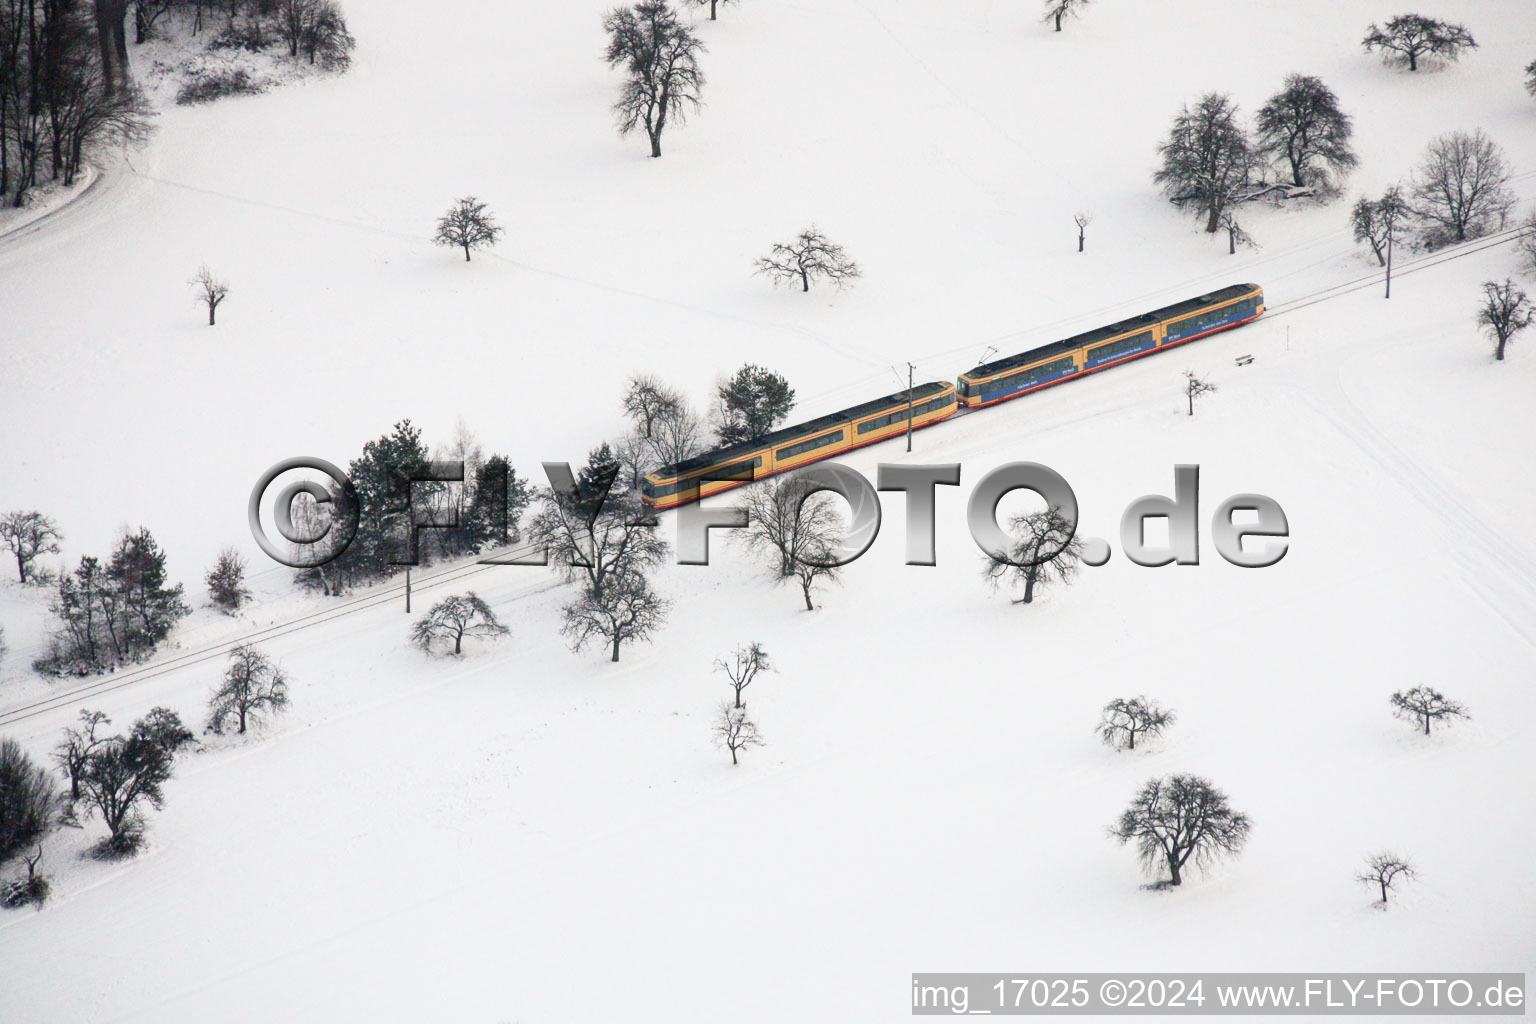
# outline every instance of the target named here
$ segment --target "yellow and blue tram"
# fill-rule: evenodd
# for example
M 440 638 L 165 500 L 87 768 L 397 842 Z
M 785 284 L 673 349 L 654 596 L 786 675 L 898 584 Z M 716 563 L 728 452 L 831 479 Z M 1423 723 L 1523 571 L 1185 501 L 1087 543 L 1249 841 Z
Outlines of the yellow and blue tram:
M 932 382 L 749 440 L 707 452 L 648 474 L 642 479 L 641 498 L 650 508 L 667 509 L 905 433 L 909 419 L 914 430 L 940 422 L 961 410 L 985 407 L 1139 358 L 1254 320 L 1265 311 L 1263 291 L 1256 283 L 1234 285 L 1110 325 L 977 366 L 952 383 Z
M 1132 318 L 981 365 L 961 375 L 957 383 L 962 403 L 968 408 L 977 408 L 997 403 L 1155 353 L 1255 319 L 1264 311 L 1262 290 L 1257 284 L 1237 284 Z
M 905 432 L 909 417 L 914 430 L 942 421 L 956 412 L 958 407 L 955 385 L 947 381 L 928 383 L 800 424 L 779 429 L 758 438 L 717 449 L 645 475 L 641 487 L 642 500 L 652 508 L 665 509 L 868 445 Z

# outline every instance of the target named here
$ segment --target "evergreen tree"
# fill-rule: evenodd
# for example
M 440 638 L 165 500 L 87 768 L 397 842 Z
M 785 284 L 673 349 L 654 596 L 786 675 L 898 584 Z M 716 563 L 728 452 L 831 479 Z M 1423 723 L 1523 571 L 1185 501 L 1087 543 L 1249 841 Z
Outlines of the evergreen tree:
M 753 364 L 745 364 L 728 380 L 718 387 L 719 417 L 718 435 L 723 444 L 730 444 L 759 437 L 767 433 L 783 420 L 794 406 L 795 392 L 784 376 Z
M 365 444 L 362 455 L 350 463 L 348 473 L 354 487 L 358 528 L 352 543 L 327 565 L 301 571 L 299 580 L 333 595 L 345 592 L 353 586 L 384 578 L 399 570 L 410 549 L 410 495 L 427 493 L 423 483 L 411 484 L 411 477 L 424 477 L 428 472 L 430 456 L 417 428 L 407 419 L 397 422 L 391 432 Z M 351 498 L 341 492 L 333 496 L 337 506 L 334 513 L 344 516 L 350 513 Z
M 165 555 L 147 529 L 142 529 L 121 539 L 106 570 L 107 580 L 120 597 L 124 613 L 126 654 L 131 658 L 146 656 L 163 640 L 177 621 L 190 612 L 183 599 L 182 584 L 166 586 Z
M 244 586 L 245 560 L 234 547 L 225 547 L 219 554 L 215 564 L 204 578 L 211 601 L 227 613 L 232 615 L 251 596 L 249 589 Z
M 515 543 L 520 539 L 519 521 L 533 498 L 534 492 L 528 480 L 516 474 L 508 458 L 502 455 L 495 455 L 486 460 L 474 473 L 472 495 L 461 521 L 462 542 L 469 551 L 478 552 L 492 546 L 502 546 Z

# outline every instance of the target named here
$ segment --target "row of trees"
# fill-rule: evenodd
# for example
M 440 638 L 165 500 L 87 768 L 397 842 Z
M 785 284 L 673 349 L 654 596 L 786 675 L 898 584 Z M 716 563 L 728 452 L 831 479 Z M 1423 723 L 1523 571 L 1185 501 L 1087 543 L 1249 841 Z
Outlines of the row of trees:
M 102 712 L 84 708 L 53 749 L 53 760 L 67 785 L 63 790 L 46 767 L 36 764 L 14 740 L 0 740 L 0 865 L 19 855 L 25 858 L 28 875 L 0 887 L 0 905 L 13 906 L 46 900 L 49 890 L 48 878 L 37 873 L 46 834 L 59 825 L 80 827 L 81 808 L 101 819 L 108 834 L 91 848 L 94 855 L 104 858 L 126 857 L 140 849 L 145 836 L 145 809 L 163 807 L 165 783 L 172 777 L 176 752 L 197 739 L 174 710 L 157 706 L 135 722 L 127 733 L 107 734 L 111 719 Z M 207 731 L 217 734 L 232 728 L 243 735 L 252 724 L 289 707 L 288 682 L 284 672 L 266 654 L 247 644 L 233 647 L 224 676 L 208 697 Z
M 73 184 L 85 158 L 95 147 L 121 142 L 140 144 L 150 136 L 152 111 L 140 93 L 126 79 L 126 46 L 121 28 L 128 0 L 98 0 L 90 10 L 82 0 L 0 0 L 0 199 L 21 207 L 44 174 L 66 185 Z
M 41 673 L 54 676 L 94 674 L 148 657 L 180 618 L 189 613 L 180 584 L 168 584 L 164 553 L 146 528 L 122 536 L 105 564 L 96 556 L 83 556 L 74 572 L 59 575 L 56 597 L 50 607 L 57 624 L 47 640 L 47 650 L 32 666 Z
M 295 502 L 294 519 L 303 536 L 320 536 L 327 515 L 357 516 L 358 530 L 352 542 L 329 564 L 299 571 L 299 582 L 333 596 L 391 576 L 411 564 L 464 556 L 518 541 L 518 523 L 534 493 L 527 480 L 516 473 L 506 455 L 487 455 L 471 431 L 461 423 L 452 442 L 431 453 L 417 428 L 407 419 L 396 423 L 392 431 L 368 443 L 347 468 L 354 490 L 334 494 L 331 514 L 319 508 L 307 494 Z M 446 474 L 434 462 L 463 462 L 463 480 L 434 479 Z M 417 524 L 440 524 L 414 533 L 410 527 L 413 507 Z M 335 531 L 320 546 L 334 542 Z
M 1205 230 L 1212 234 L 1225 225 L 1236 236 L 1235 207 L 1261 190 L 1263 174 L 1268 167 L 1280 166 L 1290 186 L 1330 193 L 1359 161 L 1352 148 L 1353 124 L 1331 89 L 1314 75 L 1288 75 L 1282 88 L 1260 108 L 1252 136 L 1240 116 L 1238 107 L 1227 94 L 1211 92 L 1179 111 L 1160 150 L 1161 162 L 1153 178 L 1176 207 L 1195 211 L 1205 218 Z
M 1391 185 L 1377 198 L 1360 197 L 1350 212 L 1354 239 L 1367 244 L 1382 266 L 1387 266 L 1393 246 L 1413 235 L 1417 242 L 1430 249 L 1470 240 L 1504 228 L 1517 199 L 1507 186 L 1512 174 L 1503 150 L 1484 131 L 1477 129 L 1471 132 L 1455 131 L 1438 136 L 1430 142 L 1422 162 L 1407 185 Z

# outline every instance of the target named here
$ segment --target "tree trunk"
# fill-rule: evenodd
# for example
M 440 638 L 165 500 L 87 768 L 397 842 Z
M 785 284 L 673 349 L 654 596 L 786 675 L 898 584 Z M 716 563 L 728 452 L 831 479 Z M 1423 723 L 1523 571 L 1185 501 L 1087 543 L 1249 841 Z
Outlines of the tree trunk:
M 1135 729 L 1133 728 L 1128 730 L 1129 742 L 1128 749 L 1134 751 L 1135 747 Z
M 3 86 L 0 86 L 0 197 L 4 196 L 9 187 L 9 170 L 7 128 L 8 120 L 8 95 Z
M 736 748 L 733 744 L 729 747 L 732 757 L 732 761 L 733 765 L 737 765 L 738 763 L 736 752 Z
M 26 579 L 26 564 L 20 551 L 17 551 L 16 558 L 20 582 L 25 585 Z
M 454 654 L 457 655 L 461 654 L 462 633 L 460 633 L 455 636 L 455 647 Z
M 98 41 L 101 57 L 102 81 L 104 94 L 110 96 L 114 93 L 116 83 L 113 64 L 114 53 L 111 36 L 110 23 L 110 0 L 95 0 L 94 11 Z
M 1209 210 L 1208 218 L 1205 230 L 1208 233 L 1214 233 L 1218 230 L 1219 222 L 1220 206 L 1213 204 Z
M 1179 886 L 1182 882 L 1180 866 L 1175 856 L 1170 856 L 1168 860 L 1170 871 L 1170 884 L 1174 886 Z
M 660 135 L 658 132 L 648 131 L 651 147 L 651 158 L 658 158 L 662 155 L 660 143 Z
M 1431 731 L 1431 721 L 1430 716 L 1427 714 L 1423 716 L 1424 720 L 1424 730 L 1426 735 L 1430 735 Z
M 1062 23 L 1063 13 L 1060 9 L 1055 12 L 1055 31 L 1058 32 L 1062 31 Z
M 802 291 L 807 294 L 809 290 L 809 285 L 808 272 L 802 268 L 799 272 L 802 279 Z
M 1033 592 L 1036 580 L 1034 573 L 1032 572 L 1025 576 L 1025 591 L 1022 603 L 1028 604 L 1032 602 Z
M 1236 250 L 1235 247 L 1236 231 L 1229 229 L 1229 255 L 1234 255 Z
M 246 733 L 247 719 L 247 708 L 242 705 L 239 710 L 239 722 L 238 733 L 242 735 Z
M 814 611 L 814 606 L 811 599 L 810 587 L 809 583 L 802 583 L 803 594 L 807 611 Z
M 618 662 L 620 659 L 620 637 L 616 635 L 612 641 L 611 658 L 611 662 Z
M 710 20 L 716 20 L 716 9 L 718 0 L 711 0 L 710 11 Z
M 1382 901 L 1384 905 L 1387 903 L 1388 897 L 1387 886 L 1385 880 L 1379 879 L 1381 890 Z
M 1187 391 L 1188 407 L 1188 415 L 1193 416 L 1193 400 L 1194 394 L 1192 390 Z
M 208 306 L 209 316 L 208 324 L 211 326 L 215 325 L 216 317 L 216 303 L 209 302 Z
M 1080 253 L 1084 251 L 1085 239 L 1084 232 L 1080 229 L 1079 238 L 1079 245 L 1078 252 Z
M 1498 338 L 1496 350 L 1496 360 L 1501 361 L 1504 359 L 1505 348 L 1507 340 L 1506 336 L 1500 335 Z
M 1409 51 L 1408 55 L 1410 62 L 1410 71 L 1417 71 L 1416 53 L 1413 51 Z
M 469 262 L 471 260 L 470 251 L 470 247 L 466 242 L 463 246 L 465 257 L 466 262 Z

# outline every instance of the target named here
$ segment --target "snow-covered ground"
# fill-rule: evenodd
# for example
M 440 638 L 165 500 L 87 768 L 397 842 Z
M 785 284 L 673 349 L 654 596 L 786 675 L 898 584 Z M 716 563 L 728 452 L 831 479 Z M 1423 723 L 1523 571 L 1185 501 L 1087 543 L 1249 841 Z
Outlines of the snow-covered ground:
M 60 520 L 69 557 L 106 551 L 121 526 L 150 526 L 192 596 L 219 546 L 241 544 L 259 570 L 257 604 L 237 622 L 203 609 L 178 630 L 169 658 L 322 608 L 257 553 L 244 524 L 247 491 L 267 466 L 298 453 L 343 462 L 404 416 L 445 442 L 460 417 L 525 472 L 617 434 L 624 377 L 654 371 L 704 403 L 713 380 L 749 358 L 787 373 L 807 416 L 895 390 L 910 359 L 921 381 L 1228 282 L 1258 281 L 1278 312 L 1243 330 L 970 417 L 845 460 L 872 477 L 879 461 L 962 462 L 964 487 L 940 490 L 938 567 L 902 566 L 903 507 L 888 497 L 882 537 L 813 614 L 718 539 L 712 567 L 666 567 L 656 584 L 676 605 L 665 632 L 618 663 L 568 652 L 556 631 L 566 593 L 541 569 L 487 567 L 418 597 L 474 587 L 513 626 L 513 638 L 455 660 L 422 657 L 396 602 L 267 640 L 295 682 L 293 712 L 262 732 L 182 757 L 144 856 L 112 867 L 78 858 L 100 824 L 49 841 L 56 896 L 41 912 L 0 912 L 0 1019 L 7 1021 L 451 1021 L 894 1020 L 907 1015 L 912 970 L 1536 970 L 1533 650 L 1536 646 L 1536 478 L 1522 441 L 1536 428 L 1536 342 L 1520 338 L 1500 365 L 1473 327 L 1479 282 L 1517 270 L 1507 245 L 1402 276 L 1389 303 L 1374 288 L 1284 313 L 1285 304 L 1374 270 L 1347 230 L 1347 203 L 1254 210 L 1247 226 L 1263 247 L 1234 256 L 1158 198 L 1149 181 L 1157 143 L 1180 102 L 1223 88 L 1251 113 L 1293 70 L 1322 76 L 1355 117 L 1362 165 L 1349 186 L 1372 193 L 1408 174 L 1433 134 L 1481 126 L 1508 151 L 1524 211 L 1536 196 L 1536 105 L 1520 86 L 1536 23 L 1504 0 L 1454 4 L 1482 47 L 1446 70 L 1410 76 L 1358 52 L 1366 24 L 1400 12 L 1392 3 L 1332 3 L 1102 0 L 1057 36 L 1017 1 L 820 4 L 747 0 L 698 27 L 708 43 L 706 109 L 666 137 L 661 161 L 612 131 L 613 76 L 601 63 L 600 3 L 471 2 L 428 18 L 420 4 L 373 0 L 348 5 L 359 54 L 349 74 L 162 115 L 160 136 L 78 207 L 0 242 L 1 509 L 39 506 Z M 1175 463 L 1201 464 L 1203 518 L 1228 494 L 1257 490 L 1283 504 L 1293 531 L 1288 557 L 1260 572 L 1227 566 L 1206 541 L 1200 567 L 1137 568 L 1121 555 L 1025 610 L 987 592 L 962 518 L 968 489 L 988 468 L 1022 458 L 1055 467 L 1078 491 L 1084 535 L 1117 539 L 1120 510 L 1141 494 L 1170 492 Z M 1155 893 L 1105 829 L 1147 777 L 1174 770 L 1208 774 L 1256 824 L 1246 853 L 1172 892 Z M 5 713 L 65 687 L 30 674 L 47 596 L 4 584 L 0 609 L 11 650 L 0 667 L 0 730 L 43 756 L 77 707 L 25 718 Z M 866 276 L 848 292 L 771 290 L 751 261 L 813 221 L 850 249 Z M 709 741 L 709 718 L 726 689 L 711 660 L 756 638 L 779 664 L 748 693 L 768 743 L 734 767 Z M 186 662 L 89 700 L 123 726 L 157 703 L 196 719 L 223 661 Z M 1180 712 L 1168 740 L 1136 755 L 1111 753 L 1091 733 L 1105 700 L 1144 691 Z M 427 241 L 449 200 L 473 192 L 507 225 L 502 245 L 469 263 Z M 1427 739 L 1388 715 L 1390 691 L 1427 683 L 1465 701 L 1475 717 Z M 1384 914 L 1352 876 L 1383 847 L 1409 854 L 1421 875 Z M 207 260 L 233 289 L 210 329 L 185 282 Z M 1184 416 L 1182 369 L 1209 373 L 1221 390 Z M 1070 215 L 1095 211 L 1082 256 Z

